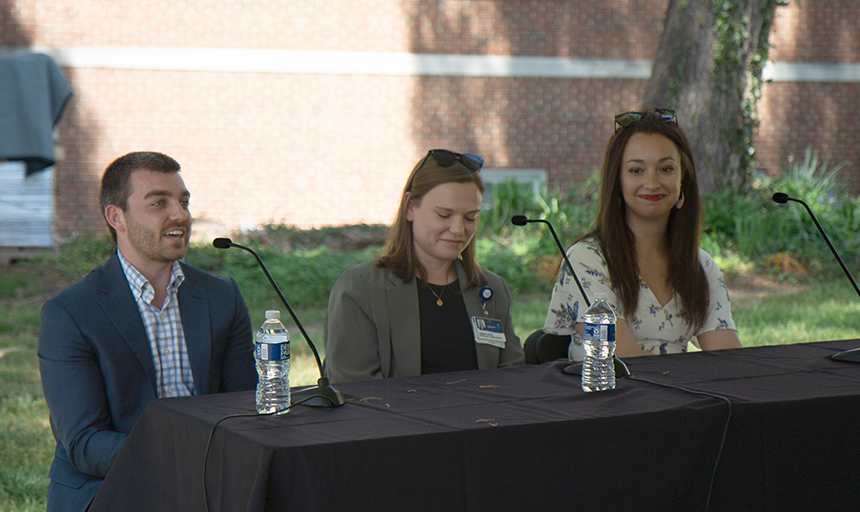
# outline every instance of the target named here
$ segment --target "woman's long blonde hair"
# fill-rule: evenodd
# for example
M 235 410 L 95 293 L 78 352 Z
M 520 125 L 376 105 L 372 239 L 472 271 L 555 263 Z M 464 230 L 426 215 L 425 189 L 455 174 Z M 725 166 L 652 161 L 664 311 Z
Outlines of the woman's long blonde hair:
M 407 208 L 415 202 L 420 202 L 424 196 L 437 186 L 447 183 L 473 183 L 483 195 L 485 186 L 479 172 L 471 170 L 458 161 L 447 167 L 440 166 L 429 153 L 420 160 L 413 169 L 404 187 L 398 211 L 387 241 L 381 252 L 377 257 L 377 266 L 388 267 L 393 274 L 405 282 L 410 282 L 416 274 L 423 282 L 427 283 L 427 272 L 416 256 L 414 247 L 412 223 L 406 219 Z M 486 284 L 487 279 L 476 258 L 475 238 L 473 237 L 460 256 L 467 279 L 465 289 Z

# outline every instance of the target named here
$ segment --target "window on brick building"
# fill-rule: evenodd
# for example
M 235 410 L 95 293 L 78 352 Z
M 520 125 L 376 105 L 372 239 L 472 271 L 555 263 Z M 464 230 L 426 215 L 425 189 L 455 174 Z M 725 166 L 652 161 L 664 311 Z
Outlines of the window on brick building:
M 512 184 L 516 186 L 519 193 L 526 193 L 528 190 L 536 196 L 546 189 L 547 177 L 548 172 L 544 169 L 491 169 L 485 168 L 481 170 L 481 175 L 486 186 L 486 191 L 483 197 L 481 206 L 484 210 L 489 209 L 492 204 L 494 188 L 501 186 L 509 186 Z

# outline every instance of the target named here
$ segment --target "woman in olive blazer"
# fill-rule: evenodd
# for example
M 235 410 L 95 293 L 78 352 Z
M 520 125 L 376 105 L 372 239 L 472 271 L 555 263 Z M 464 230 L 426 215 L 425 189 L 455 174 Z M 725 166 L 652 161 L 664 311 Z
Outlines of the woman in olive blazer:
M 332 290 L 325 326 L 326 334 L 326 353 L 325 372 L 332 383 L 390 377 L 419 375 L 421 366 L 419 313 L 417 280 L 405 283 L 387 268 L 377 266 L 376 261 L 369 261 L 349 268 L 343 272 Z M 488 369 L 524 363 L 519 339 L 514 332 L 510 310 L 511 295 L 504 279 L 486 270 L 489 288 L 495 293 L 485 304 L 490 317 L 503 320 L 506 341 L 504 350 L 488 344 L 476 343 L 478 369 Z M 462 294 L 469 317 L 483 315 L 478 287 L 473 287 Z M 457 263 L 458 278 L 461 284 L 466 280 L 461 264 Z
M 484 185 L 479 173 L 483 160 L 476 155 L 455 153 L 445 150 L 432 150 L 415 166 L 404 188 L 401 204 L 386 245 L 378 258 L 349 268 L 342 273 L 331 292 L 325 324 L 325 374 L 334 383 L 413 375 L 472 368 L 488 369 L 525 363 L 521 344 L 513 329 L 511 314 L 511 293 L 501 277 L 479 266 L 476 259 L 474 238 Z M 497 320 L 497 339 L 488 341 L 478 327 Z M 422 332 L 434 339 L 422 339 Z

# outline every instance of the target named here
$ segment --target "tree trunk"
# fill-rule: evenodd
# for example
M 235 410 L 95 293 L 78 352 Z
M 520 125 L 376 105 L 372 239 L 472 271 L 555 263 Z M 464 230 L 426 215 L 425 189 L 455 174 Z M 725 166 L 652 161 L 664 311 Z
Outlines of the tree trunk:
M 652 74 L 646 89 L 643 108 L 667 107 L 676 109 L 679 123 L 687 135 L 692 145 L 702 192 L 710 192 L 727 187 L 737 189 L 745 185 L 753 169 L 752 137 L 756 127 L 755 103 L 760 93 L 761 69 L 766 59 L 769 35 L 777 0 L 670 0 Z

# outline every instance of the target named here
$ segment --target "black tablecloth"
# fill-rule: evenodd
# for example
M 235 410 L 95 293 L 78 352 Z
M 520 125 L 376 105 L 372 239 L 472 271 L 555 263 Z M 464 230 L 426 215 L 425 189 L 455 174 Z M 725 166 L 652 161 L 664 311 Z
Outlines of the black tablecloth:
M 281 417 L 230 418 L 219 425 L 211 442 L 206 487 L 211 511 L 327 510 L 420 511 L 578 510 L 712 510 L 858 510 L 860 497 L 860 364 L 831 361 L 831 354 L 860 344 L 855 340 L 628 359 L 633 378 L 619 380 L 616 391 L 583 393 L 578 377 L 564 374 L 565 361 L 506 369 L 451 373 L 335 386 L 351 398 L 345 406 L 333 410 L 299 406 Z M 90 510 L 203 511 L 203 463 L 208 437 L 213 424 L 225 415 L 254 412 L 253 392 L 151 401 L 128 438 Z M 641 379 L 717 395 L 724 399 L 658 385 Z M 722 453 L 720 446 L 731 413 Z

